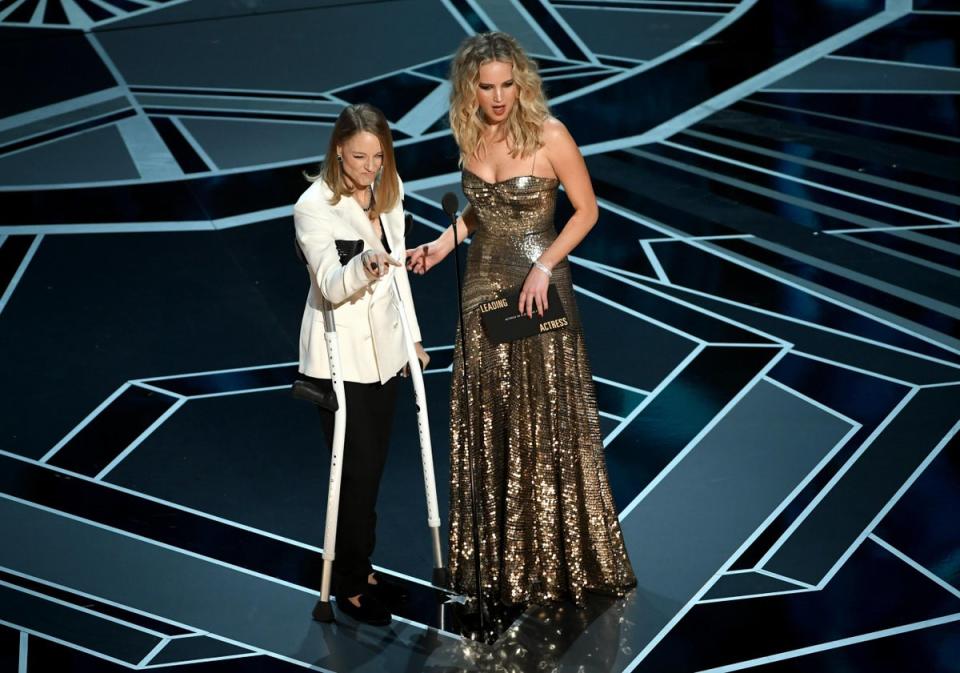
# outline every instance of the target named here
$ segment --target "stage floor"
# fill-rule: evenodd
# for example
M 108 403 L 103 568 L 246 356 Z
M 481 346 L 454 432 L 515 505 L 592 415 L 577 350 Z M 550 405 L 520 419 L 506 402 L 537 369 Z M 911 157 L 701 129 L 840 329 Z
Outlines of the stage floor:
M 960 672 L 960 4 L 952 0 L 473 0 L 319 1 L 5 0 L 0 6 L 0 369 L 3 373 L 0 458 L 0 673 L 87 673 L 159 668 L 183 672 L 388 671 L 879 673 Z M 494 28 L 513 33 L 538 60 L 554 109 L 581 146 L 601 205 L 600 222 L 571 258 L 601 414 L 610 479 L 639 587 L 625 599 L 532 607 L 491 646 L 461 637 L 454 614 L 458 598 L 434 589 L 412 391 L 404 383 L 379 508 L 376 566 L 410 589 L 410 600 L 388 628 L 310 620 L 319 585 L 328 463 L 315 410 L 290 397 L 307 278 L 293 256 L 291 206 L 306 185 L 301 172 L 320 161 L 334 119 L 346 102 L 370 101 L 382 108 L 392 123 L 415 243 L 431 240 L 443 226 L 442 193 L 461 193 L 456 153 L 446 122 L 448 58 L 465 34 Z M 457 313 L 453 261 L 449 260 L 412 284 L 425 344 L 434 358 L 425 376 L 442 516 L 446 521 L 450 366 Z M 557 223 L 571 211 L 562 196 Z

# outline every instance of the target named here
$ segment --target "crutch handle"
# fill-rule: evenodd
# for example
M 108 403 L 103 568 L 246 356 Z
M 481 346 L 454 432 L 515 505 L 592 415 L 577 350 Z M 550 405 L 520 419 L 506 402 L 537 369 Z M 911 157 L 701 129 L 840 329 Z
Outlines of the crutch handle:
M 322 408 L 332 412 L 336 412 L 340 406 L 334 390 L 326 391 L 322 389 L 314 382 L 298 379 L 292 384 L 291 393 L 294 398 L 310 402 Z

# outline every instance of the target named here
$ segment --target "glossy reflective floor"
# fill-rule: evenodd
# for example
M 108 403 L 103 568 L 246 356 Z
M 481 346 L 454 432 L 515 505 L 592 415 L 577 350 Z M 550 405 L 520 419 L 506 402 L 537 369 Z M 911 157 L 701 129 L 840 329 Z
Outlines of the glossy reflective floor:
M 498 671 L 842 673 L 960 672 L 960 43 L 960 4 L 952 0 L 398 0 L 391 2 L 176 0 L 1 0 L 0 13 L 0 369 L 3 373 L 0 460 L 0 673 L 82 673 L 134 669 L 243 673 L 283 671 Z M 344 102 L 372 101 L 391 118 L 416 242 L 430 240 L 442 226 L 441 194 L 459 188 L 455 149 L 445 123 L 448 59 L 465 34 L 493 28 L 512 32 L 537 57 L 555 112 L 581 144 L 601 205 L 601 221 L 571 259 L 595 377 L 611 482 L 640 586 L 625 599 L 532 607 L 490 647 L 460 638 L 455 597 L 433 588 L 412 394 L 404 387 L 380 502 L 376 565 L 411 590 L 410 600 L 388 629 L 310 620 L 319 580 L 328 457 L 314 410 L 289 396 L 306 280 L 291 251 L 291 210 Z M 426 380 L 442 514 L 446 518 L 449 371 L 456 312 L 451 260 L 412 286 L 432 362 Z

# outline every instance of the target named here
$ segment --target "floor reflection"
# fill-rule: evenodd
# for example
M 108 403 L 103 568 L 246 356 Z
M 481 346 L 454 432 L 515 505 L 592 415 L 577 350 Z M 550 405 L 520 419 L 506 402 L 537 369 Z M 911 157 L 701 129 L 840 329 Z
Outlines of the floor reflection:
M 589 646 L 578 659 L 577 671 L 596 673 L 613 672 L 619 650 L 624 644 L 629 627 L 623 615 L 635 597 L 632 593 L 625 598 L 621 599 L 593 595 L 588 597 L 586 605 L 581 607 L 566 602 L 531 607 L 501 633 L 492 644 L 467 638 L 441 646 L 428 658 L 425 670 L 429 673 L 475 672 L 480 673 L 517 673 L 534 670 L 546 673 L 561 670 L 561 662 L 565 654 L 589 627 L 592 635 Z

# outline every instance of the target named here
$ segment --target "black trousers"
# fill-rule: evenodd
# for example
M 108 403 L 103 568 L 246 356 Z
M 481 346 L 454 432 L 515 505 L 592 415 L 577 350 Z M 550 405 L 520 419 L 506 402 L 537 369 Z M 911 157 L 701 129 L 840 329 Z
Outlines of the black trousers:
M 375 546 L 376 534 L 376 502 L 387 454 L 397 396 L 397 376 L 383 384 L 345 382 L 347 421 L 345 434 L 335 556 L 332 579 L 332 592 L 338 596 L 352 596 L 362 593 L 367 585 L 367 576 L 373 571 L 370 560 Z M 328 446 L 332 451 L 334 429 L 334 413 L 318 407 Z M 331 380 L 309 379 L 328 390 L 332 389 Z

